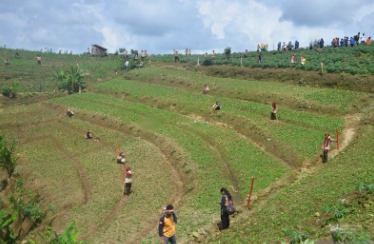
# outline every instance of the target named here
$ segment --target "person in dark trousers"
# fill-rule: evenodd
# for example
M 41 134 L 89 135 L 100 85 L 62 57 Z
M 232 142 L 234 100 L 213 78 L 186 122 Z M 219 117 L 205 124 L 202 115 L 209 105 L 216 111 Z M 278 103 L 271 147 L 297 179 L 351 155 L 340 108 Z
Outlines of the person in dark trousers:
M 164 215 L 160 218 L 159 223 L 158 229 L 159 235 L 161 238 L 161 243 L 164 244 L 170 243 L 172 244 L 176 244 L 176 233 L 177 217 L 174 211 L 174 209 L 173 205 L 169 204 L 164 210 Z
M 325 136 L 324 141 L 322 147 L 323 151 L 322 158 L 323 163 L 326 163 L 328 160 L 328 155 L 330 148 L 330 143 L 332 142 L 336 142 L 336 140 L 332 138 L 329 134 L 330 133 L 325 133 Z
M 71 117 L 75 114 L 73 110 L 69 109 L 68 108 L 66 115 L 69 117 Z
M 89 131 L 87 131 L 86 134 L 86 139 L 93 139 L 93 136 L 91 132 Z
M 221 222 L 219 225 L 219 230 L 228 229 L 230 225 L 229 214 L 227 211 L 228 202 L 233 198 L 227 189 L 223 187 L 220 191 L 222 195 L 221 201 L 219 201 L 219 203 L 221 207 Z
M 272 120 L 277 120 L 277 105 L 275 100 L 272 104 L 271 121 Z
M 39 54 L 36 58 L 38 65 L 42 65 L 41 64 L 42 59 L 40 55 Z
M 217 100 L 216 102 L 213 106 L 213 109 L 217 111 L 220 110 L 221 110 L 221 106 Z
M 130 195 L 131 191 L 132 181 L 132 177 L 133 173 L 130 167 L 127 167 L 126 170 L 125 180 L 124 184 L 125 182 L 125 185 L 124 189 L 125 187 L 124 194 L 126 195 Z

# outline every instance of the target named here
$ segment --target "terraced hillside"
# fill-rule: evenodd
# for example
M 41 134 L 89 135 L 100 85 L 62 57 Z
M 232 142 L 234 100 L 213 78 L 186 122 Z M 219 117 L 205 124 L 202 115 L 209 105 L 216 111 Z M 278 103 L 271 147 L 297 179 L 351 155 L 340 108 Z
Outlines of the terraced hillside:
M 366 93 L 343 90 L 311 87 L 275 82 L 213 77 L 186 70 L 181 65 L 151 66 L 121 73 L 114 77 L 90 86 L 87 92 L 53 98 L 27 104 L 9 102 L 2 97 L 0 122 L 0 133 L 17 142 L 18 172 L 25 179 L 27 187 L 40 194 L 40 205 L 45 214 L 41 223 L 35 230 L 51 225 L 54 230 L 61 231 L 74 220 L 77 224 L 80 239 L 93 243 L 154 243 L 159 241 L 156 230 L 163 206 L 174 203 L 179 220 L 177 235 L 180 243 L 205 242 L 220 242 L 259 243 L 291 240 L 288 233 L 294 231 L 307 232 L 313 241 L 331 236 L 327 222 L 328 214 L 322 215 L 324 206 L 331 205 L 343 198 L 355 202 L 354 193 L 358 184 L 372 184 L 374 177 L 372 162 L 371 138 L 374 134 L 372 119 L 373 95 Z M 216 224 L 219 219 L 219 189 L 223 186 L 230 188 L 240 212 L 233 217 L 232 228 L 219 233 Z M 369 195 L 362 210 L 346 217 L 341 223 L 355 230 L 363 231 L 373 239 L 373 196 Z M 116 145 L 127 154 L 127 164 L 134 172 L 133 194 L 124 197 L 122 187 L 124 167 L 115 162 Z M 328 132 L 335 136 L 337 130 L 339 134 L 339 152 L 334 147 L 328 164 L 322 164 L 319 157 L 324 133 Z M 271 103 L 276 100 L 279 105 L 278 120 L 270 121 Z M 245 208 L 252 176 L 255 180 L 250 210 Z M 222 110 L 216 112 L 211 109 L 214 101 L 221 102 Z M 96 139 L 91 141 L 84 138 L 87 131 L 91 131 Z M 205 83 L 211 88 L 208 94 L 200 93 Z M 73 117 L 66 116 L 68 108 L 76 112 Z M 315 212 L 322 213 L 316 218 Z

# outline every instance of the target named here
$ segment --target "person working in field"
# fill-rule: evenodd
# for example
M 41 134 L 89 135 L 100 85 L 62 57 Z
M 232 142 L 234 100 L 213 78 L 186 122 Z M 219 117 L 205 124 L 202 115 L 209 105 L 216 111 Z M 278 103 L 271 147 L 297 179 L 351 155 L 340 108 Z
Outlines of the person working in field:
M 117 163 L 120 164 L 125 164 L 126 160 L 126 156 L 124 152 L 119 152 L 119 154 L 117 156 Z
M 208 84 L 205 84 L 205 85 L 202 91 L 203 94 L 207 94 L 209 91 L 210 90 Z
M 277 105 L 275 100 L 272 104 L 272 108 L 271 117 L 270 116 L 271 120 L 277 120 Z
M 89 131 L 87 131 L 86 134 L 86 139 L 92 139 L 93 137 L 92 133 Z
M 69 108 L 67 111 L 66 115 L 69 117 L 72 117 L 74 115 L 74 111 L 73 111 Z
M 213 106 L 212 108 L 216 111 L 221 110 L 221 106 L 217 100 L 216 102 Z
M 87 139 L 92 139 L 96 141 L 99 141 L 99 138 L 98 137 L 94 137 L 92 133 L 89 131 L 87 131 L 85 137 Z
M 127 166 L 125 175 L 124 190 L 124 194 L 126 195 L 130 195 L 131 191 L 132 183 L 132 177 L 133 173 L 130 167 L 128 167 Z
M 39 54 L 36 58 L 38 65 L 42 65 L 41 64 L 42 59 L 40 55 Z
M 321 155 L 323 163 L 326 163 L 328 160 L 328 155 L 330 148 L 330 143 L 332 142 L 336 142 L 336 140 L 332 138 L 329 134 L 330 133 L 325 133 L 325 136 L 324 141 L 322 146 L 323 152 L 323 154 Z

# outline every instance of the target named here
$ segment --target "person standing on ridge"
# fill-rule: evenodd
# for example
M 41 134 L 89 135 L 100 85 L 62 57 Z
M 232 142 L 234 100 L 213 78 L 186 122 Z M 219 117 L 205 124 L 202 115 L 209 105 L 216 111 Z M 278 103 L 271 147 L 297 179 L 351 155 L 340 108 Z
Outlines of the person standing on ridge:
M 277 105 L 275 100 L 272 104 L 271 121 L 272 120 L 277 120 Z
M 132 181 L 132 177 L 133 173 L 130 167 L 127 167 L 126 170 L 124 186 L 124 194 L 126 195 L 130 195 L 131 191 Z
M 328 155 L 330 148 L 330 143 L 332 142 L 336 142 L 336 140 L 332 138 L 329 134 L 330 133 L 325 133 L 325 136 L 324 141 L 322 146 L 323 152 L 323 154 L 321 155 L 323 163 L 326 163 L 328 160 Z

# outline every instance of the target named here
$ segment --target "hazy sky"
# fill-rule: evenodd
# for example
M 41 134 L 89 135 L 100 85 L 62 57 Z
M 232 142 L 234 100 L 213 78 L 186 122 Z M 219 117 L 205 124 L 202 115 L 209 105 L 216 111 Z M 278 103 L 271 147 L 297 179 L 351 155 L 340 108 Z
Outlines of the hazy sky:
M 324 38 L 325 43 L 330 43 L 333 37 L 353 36 L 359 31 L 367 36 L 374 36 L 374 0 L 368 0 L 207 0 L 0 0 L 0 46 L 32 50 L 51 49 L 55 52 L 68 50 L 74 53 L 84 53 L 93 43 L 107 48 L 109 52 L 114 52 L 119 48 L 147 50 L 149 54 L 160 54 L 171 53 L 174 48 L 181 51 L 189 47 L 193 53 L 215 52 L 222 53 L 227 46 L 234 52 L 247 50 L 254 51 L 259 43 L 268 43 L 270 51 L 280 41 L 285 42 L 298 40 L 301 47 L 307 47 L 312 40 Z

